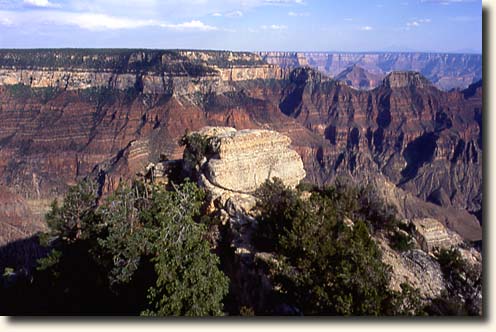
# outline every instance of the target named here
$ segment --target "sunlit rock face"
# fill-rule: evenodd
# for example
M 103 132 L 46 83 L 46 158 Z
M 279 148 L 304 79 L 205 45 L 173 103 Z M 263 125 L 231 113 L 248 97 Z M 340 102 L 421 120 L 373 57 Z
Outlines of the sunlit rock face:
M 268 179 L 279 178 L 288 186 L 295 186 L 306 176 L 301 158 L 296 151 L 289 148 L 291 142 L 290 138 L 274 131 L 264 130 L 227 130 L 219 129 L 223 132 L 213 136 L 216 147 L 212 147 L 215 152 L 208 160 L 205 170 L 205 175 L 211 183 L 221 188 L 237 192 L 249 193 L 254 191 Z

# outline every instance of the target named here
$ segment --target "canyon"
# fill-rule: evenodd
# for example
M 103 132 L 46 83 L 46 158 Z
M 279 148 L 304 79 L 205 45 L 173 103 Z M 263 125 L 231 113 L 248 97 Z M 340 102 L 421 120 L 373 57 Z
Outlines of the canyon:
M 245 129 L 273 130 L 291 138 L 290 146 L 301 158 L 306 175 L 303 181 L 322 186 L 342 177 L 363 185 L 370 184 L 391 204 L 396 207 L 401 218 L 433 218 L 468 241 L 480 241 L 482 237 L 482 81 L 473 82 L 478 76 L 451 69 L 445 71 L 470 86 L 464 90 L 442 91 L 421 74 L 410 71 L 392 72 L 383 77 L 376 88 L 362 91 L 330 78 L 317 69 L 274 63 L 264 55 L 240 52 L 170 50 L 2 50 L 0 54 L 0 189 L 0 245 L 26 237 L 44 228 L 43 216 L 53 199 L 60 199 L 70 185 L 87 176 L 98 178 L 102 196 L 112 192 L 123 181 L 129 181 L 151 162 L 183 159 L 183 148 L 178 142 L 184 134 L 208 126 L 229 126 L 241 131 Z M 469 57 L 461 61 L 473 68 Z M 453 60 L 446 55 L 447 66 Z M 342 71 L 347 63 L 335 70 Z
M 355 66 L 359 68 L 361 79 L 353 82 L 352 86 L 359 88 L 376 88 L 380 83 L 377 78 L 383 78 L 390 72 L 407 70 L 419 72 L 442 90 L 464 89 L 482 78 L 482 54 L 453 54 L 409 52 L 365 52 L 361 53 L 353 52 L 259 52 L 260 56 L 269 63 L 279 65 L 284 68 L 294 68 L 302 66 L 309 66 L 335 79 L 341 79 L 352 71 L 356 71 Z

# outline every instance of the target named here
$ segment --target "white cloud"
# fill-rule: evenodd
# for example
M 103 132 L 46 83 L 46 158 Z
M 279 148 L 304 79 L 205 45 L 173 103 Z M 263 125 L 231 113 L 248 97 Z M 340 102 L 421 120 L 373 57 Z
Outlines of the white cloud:
M 66 13 L 68 14 L 55 18 L 55 23 L 59 23 L 67 25 L 76 25 L 82 29 L 93 30 L 109 30 L 128 29 L 132 29 L 156 25 L 158 24 L 152 20 L 146 20 L 132 19 L 120 17 L 115 17 L 103 14 L 86 13 L 80 14 L 78 13 L 72 14 Z
M 238 10 L 230 12 L 229 12 L 224 15 L 227 17 L 241 17 L 243 16 L 243 12 Z
M 7 17 L 0 17 L 0 25 L 7 26 L 11 26 L 13 25 L 13 21 L 9 18 Z
M 285 25 L 281 25 L 274 24 L 270 25 L 262 25 L 260 28 L 264 30 L 286 30 L 288 27 Z
M 310 13 L 306 12 L 295 12 L 291 11 L 287 13 L 289 14 L 287 15 L 294 17 L 305 17 L 310 16 Z
M 353 18 L 344 18 L 344 20 L 349 22 L 353 21 Z
M 411 20 L 408 22 L 406 24 L 407 27 L 418 27 L 422 25 L 423 24 L 427 23 L 431 23 L 431 19 L 427 18 L 423 19 L 415 19 Z
M 0 23 L 5 25 L 6 21 L 10 25 L 19 25 L 36 24 L 40 25 L 45 24 L 50 24 L 70 26 L 76 26 L 82 29 L 94 31 L 110 30 L 133 29 L 148 27 L 157 27 L 166 29 L 183 30 L 208 31 L 218 30 L 218 28 L 213 26 L 208 25 L 198 20 L 194 20 L 175 24 L 167 22 L 150 19 L 137 19 L 94 13 L 83 13 L 56 11 L 48 11 L 43 13 L 46 15 L 40 15 L 35 12 L 0 11 Z
M 191 20 L 193 21 L 176 24 L 160 24 L 159 26 L 163 28 L 166 28 L 178 30 L 190 30 L 209 31 L 218 30 L 218 28 L 213 26 L 207 25 L 200 21 L 196 20 Z
M 55 4 L 51 2 L 48 0 L 25 0 L 22 2 L 26 5 L 35 7 L 48 8 L 53 8 L 60 7 L 60 5 L 59 4 Z
M 241 17 L 244 15 L 242 11 L 238 10 L 234 10 L 234 11 L 225 12 L 225 13 L 216 12 L 212 14 L 212 16 L 217 17 L 225 17 L 232 18 Z
M 359 28 L 361 29 L 359 30 L 365 31 L 369 31 L 373 30 L 373 27 L 369 26 L 364 26 Z

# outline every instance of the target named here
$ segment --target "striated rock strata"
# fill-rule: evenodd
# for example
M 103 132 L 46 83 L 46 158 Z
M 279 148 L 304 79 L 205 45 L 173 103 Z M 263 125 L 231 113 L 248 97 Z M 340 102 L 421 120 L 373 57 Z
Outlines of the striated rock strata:
M 252 192 L 268 179 L 275 177 L 282 179 L 287 186 L 296 186 L 306 176 L 300 156 L 294 150 L 288 149 L 291 142 L 290 138 L 274 131 L 264 130 L 245 130 L 237 131 L 233 128 L 228 131 L 224 130 L 221 134 L 215 135 L 214 155 L 208 159 L 205 171 L 205 176 L 214 185 L 227 190 L 246 193 Z M 200 135 L 206 131 L 199 130 Z
M 416 239 L 423 251 L 430 252 L 437 248 L 440 249 L 445 248 L 449 248 L 457 245 L 462 242 L 461 238 L 455 234 L 450 234 L 446 228 L 438 221 L 434 219 L 430 218 L 426 218 L 422 219 L 413 219 L 412 222 L 414 226 Z

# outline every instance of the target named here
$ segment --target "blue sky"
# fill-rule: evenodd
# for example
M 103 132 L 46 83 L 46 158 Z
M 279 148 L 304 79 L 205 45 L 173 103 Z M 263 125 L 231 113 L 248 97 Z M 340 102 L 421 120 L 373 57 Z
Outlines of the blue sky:
M 0 48 L 80 47 L 225 49 L 254 51 L 269 50 L 306 51 L 416 51 L 471 52 L 480 53 L 482 49 L 482 5 L 481 0 L 246 0 L 12 0 L 0 0 Z

